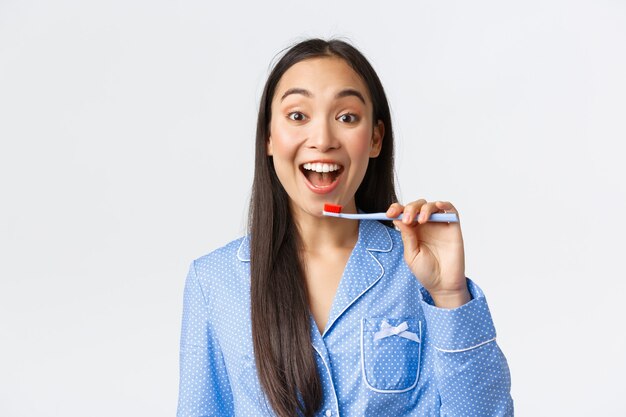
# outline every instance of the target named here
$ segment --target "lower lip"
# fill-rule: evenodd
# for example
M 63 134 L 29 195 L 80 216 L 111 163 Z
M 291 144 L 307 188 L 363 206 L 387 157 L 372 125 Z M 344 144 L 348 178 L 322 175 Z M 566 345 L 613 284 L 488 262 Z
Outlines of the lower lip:
M 302 172 L 301 173 L 304 179 L 304 181 L 307 187 L 313 192 L 317 194 L 327 194 L 331 192 L 338 186 L 340 177 L 343 173 L 339 174 L 333 183 L 327 186 L 316 186 L 312 184 Z

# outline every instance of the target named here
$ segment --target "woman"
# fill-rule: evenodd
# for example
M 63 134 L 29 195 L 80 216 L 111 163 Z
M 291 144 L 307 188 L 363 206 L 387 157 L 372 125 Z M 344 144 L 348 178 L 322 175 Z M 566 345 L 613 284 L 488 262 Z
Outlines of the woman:
M 369 63 L 356 49 L 343 41 L 311 39 L 293 46 L 279 60 L 269 76 L 261 99 L 256 138 L 256 161 L 250 211 L 249 234 L 193 262 L 186 282 L 181 347 L 181 374 L 178 416 L 316 416 L 513 416 L 508 365 L 495 341 L 495 332 L 485 299 L 479 288 L 465 277 L 463 242 L 459 223 L 434 223 L 426 221 L 433 212 L 457 212 L 450 202 L 418 200 L 404 206 L 396 202 L 393 178 L 393 135 L 389 109 L 382 85 Z M 341 205 L 345 213 L 385 211 L 390 218 L 403 214 L 403 220 L 383 223 L 375 221 L 354 221 L 322 216 L 324 203 Z

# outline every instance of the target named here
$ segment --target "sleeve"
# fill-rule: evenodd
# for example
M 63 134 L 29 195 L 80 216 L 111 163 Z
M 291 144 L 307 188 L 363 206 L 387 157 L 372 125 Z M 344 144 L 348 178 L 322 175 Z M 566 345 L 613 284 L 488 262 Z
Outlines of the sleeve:
M 485 297 L 479 287 L 468 279 L 468 287 L 473 300 L 455 309 L 443 309 L 435 307 L 430 295 L 422 288 L 422 307 L 426 318 L 427 338 L 434 349 L 435 359 L 435 372 L 441 403 L 441 415 L 451 416 L 494 417 L 508 417 L 514 415 L 513 402 L 510 393 L 511 380 L 507 361 L 496 342 L 496 333 Z
M 215 337 L 209 318 L 208 306 L 197 277 L 194 263 L 192 263 L 185 283 L 182 325 L 180 347 L 180 370 L 179 395 L 177 417 L 234 416 L 232 394 L 226 369 L 218 342 Z

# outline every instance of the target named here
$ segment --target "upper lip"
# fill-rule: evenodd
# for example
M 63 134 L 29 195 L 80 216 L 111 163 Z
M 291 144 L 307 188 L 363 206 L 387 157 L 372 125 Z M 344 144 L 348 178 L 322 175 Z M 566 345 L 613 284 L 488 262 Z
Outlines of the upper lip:
M 343 167 L 343 163 L 342 165 L 340 162 L 328 159 L 315 159 L 317 160 L 312 160 L 306 161 L 300 164 L 299 166 L 302 167 L 304 164 L 309 163 L 313 163 L 332 164 L 336 164 L 340 166 L 338 167 Z

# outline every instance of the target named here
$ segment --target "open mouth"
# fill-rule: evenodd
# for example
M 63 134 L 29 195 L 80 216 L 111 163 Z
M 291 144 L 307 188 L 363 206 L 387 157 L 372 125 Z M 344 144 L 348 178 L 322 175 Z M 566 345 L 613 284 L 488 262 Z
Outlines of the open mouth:
M 343 166 L 332 163 L 325 163 L 314 162 L 302 164 L 300 167 L 301 171 L 311 185 L 317 188 L 323 189 L 332 186 L 337 180 L 343 171 Z

